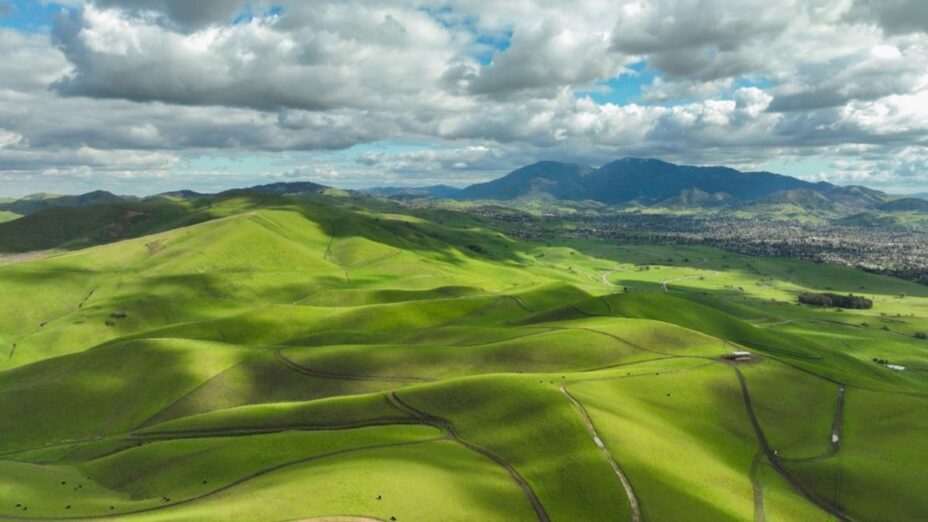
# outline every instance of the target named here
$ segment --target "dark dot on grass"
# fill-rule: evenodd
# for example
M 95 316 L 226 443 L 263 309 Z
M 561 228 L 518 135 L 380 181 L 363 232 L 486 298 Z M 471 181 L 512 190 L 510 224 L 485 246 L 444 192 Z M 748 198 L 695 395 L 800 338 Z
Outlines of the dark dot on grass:
M 204 480 L 203 479 L 202 484 L 207 484 L 207 482 L 208 481 Z
M 71 509 L 71 505 L 68 505 L 64 508 L 67 510 Z
M 110 506 L 110 510 L 114 510 L 115 508 L 114 506 Z

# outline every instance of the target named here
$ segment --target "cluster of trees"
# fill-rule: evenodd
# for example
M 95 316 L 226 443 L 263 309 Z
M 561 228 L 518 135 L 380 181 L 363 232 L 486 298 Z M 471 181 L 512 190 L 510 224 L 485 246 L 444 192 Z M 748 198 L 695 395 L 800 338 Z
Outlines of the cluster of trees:
M 799 295 L 798 300 L 801 303 L 813 306 L 842 308 L 855 309 L 871 309 L 873 305 L 873 301 L 864 297 L 851 294 L 846 296 L 830 293 L 819 293 L 807 292 Z

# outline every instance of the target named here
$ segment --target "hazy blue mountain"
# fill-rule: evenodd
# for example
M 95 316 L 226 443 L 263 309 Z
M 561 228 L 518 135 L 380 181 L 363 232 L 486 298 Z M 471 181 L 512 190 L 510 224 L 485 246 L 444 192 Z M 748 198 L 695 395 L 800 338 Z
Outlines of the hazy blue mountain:
M 184 189 L 181 190 L 173 191 L 161 193 L 150 197 L 152 198 L 161 197 L 179 199 L 184 200 L 201 198 L 208 194 L 197 192 L 192 190 Z
M 224 191 L 218 194 L 223 195 L 246 194 L 248 193 L 259 194 L 289 195 L 310 194 L 318 194 L 330 188 L 328 186 L 306 181 L 298 182 L 280 182 Z
M 135 198 L 120 196 L 101 190 L 97 190 L 89 193 L 78 195 L 34 194 L 15 200 L 0 204 L 0 211 L 6 211 L 21 215 L 30 215 L 50 208 L 61 207 L 85 207 L 95 205 L 116 203 L 135 200 Z
M 848 208 L 865 209 L 874 208 L 885 203 L 892 197 L 880 191 L 861 186 L 831 186 L 825 193 L 831 201 L 843 205 Z
M 609 204 L 625 203 L 634 201 L 646 204 L 654 204 L 666 199 L 675 197 L 686 191 L 695 189 L 708 194 L 725 194 L 733 201 L 746 201 L 760 198 L 780 191 L 800 189 L 823 190 L 831 186 L 826 184 L 814 184 L 789 177 L 766 172 L 743 172 L 723 167 L 702 167 L 682 166 L 652 159 L 625 158 L 605 165 L 588 176 L 587 185 L 598 201 Z
M 702 167 L 678 165 L 654 159 L 625 158 L 605 165 L 598 169 L 579 165 L 554 162 L 542 162 L 524 167 L 496 180 L 467 187 L 453 197 L 464 200 L 508 200 L 543 197 L 578 201 L 587 200 L 613 205 L 629 204 L 712 207 L 752 204 L 790 205 L 810 209 L 850 211 L 875 208 L 889 199 L 884 193 L 862 187 L 838 187 L 825 182 L 814 183 L 770 172 L 744 172 L 724 167 Z
M 362 190 L 362 192 L 388 197 L 418 197 L 447 198 L 452 197 L 462 189 L 446 185 L 432 185 L 430 186 L 402 187 L 374 187 Z
M 458 192 L 454 197 L 463 200 L 508 200 L 532 197 L 552 197 L 558 199 L 576 200 L 593 199 L 584 179 L 596 169 L 588 166 L 550 161 L 542 161 L 516 170 L 501 178 L 489 182 L 472 185 Z
M 893 200 L 879 205 L 879 210 L 890 212 L 906 212 L 910 211 L 923 212 L 928 212 L 928 200 L 914 197 L 910 197 Z

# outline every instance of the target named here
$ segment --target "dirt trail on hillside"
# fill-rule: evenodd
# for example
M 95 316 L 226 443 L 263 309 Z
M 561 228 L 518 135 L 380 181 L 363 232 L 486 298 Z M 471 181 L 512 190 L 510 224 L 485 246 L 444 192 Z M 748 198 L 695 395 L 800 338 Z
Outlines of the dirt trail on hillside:
M 467 448 L 479 453 L 493 461 L 505 469 L 511 476 L 526 495 L 540 522 L 550 522 L 550 518 L 533 489 L 515 468 L 496 454 L 482 447 L 460 438 L 457 434 L 452 424 L 446 419 L 432 415 L 417 409 L 400 399 L 395 391 L 388 394 L 389 400 L 399 409 L 419 419 L 424 423 L 438 427 L 444 431 L 451 439 Z
M 364 517 L 360 517 L 352 515 L 337 515 L 339 516 L 329 517 L 303 518 L 291 521 L 292 522 L 384 522 L 383 518 Z
M 605 285 L 608 286 L 612 287 L 616 287 L 618 286 L 608 280 L 608 277 L 612 275 L 614 273 L 618 271 L 616 270 L 609 270 L 611 271 L 604 272 L 600 277 L 600 282 Z
M 661 285 L 664 292 L 669 292 L 669 287 L 667 286 L 671 283 L 681 281 L 698 279 L 702 277 L 716 277 L 720 274 L 717 270 L 712 273 L 707 275 L 697 275 L 675 278 L 662 281 Z
M 846 385 L 840 384 L 836 395 L 832 428 L 827 450 L 821 454 L 816 456 L 803 458 L 782 458 L 783 461 L 796 462 L 811 462 L 823 460 L 835 456 L 839 451 L 843 433 L 844 406 L 846 391 Z
M 760 479 L 759 473 L 764 455 L 762 451 L 758 450 L 752 460 L 750 471 L 750 477 L 752 485 L 754 501 L 754 522 L 766 522 L 766 517 L 764 505 L 764 491 Z
M 792 477 L 783 466 L 781 460 L 771 446 L 757 419 L 744 375 L 739 368 L 732 366 L 738 378 L 747 415 L 752 426 L 761 449 L 776 472 L 782 477 L 799 493 L 814 504 L 839 520 L 847 522 L 854 521 L 838 507 L 821 497 L 799 481 Z
M 54 255 L 66 253 L 66 251 L 52 249 L 50 250 L 40 250 L 21 253 L 4 253 L 0 254 L 0 266 L 5 265 L 9 265 L 32 261 L 46 258 Z
M 213 490 L 167 504 L 120 512 L 111 512 L 92 515 L 70 516 L 50 516 L 36 517 L 5 515 L 0 515 L 0 519 L 33 521 L 46 520 L 74 520 L 107 519 L 130 515 L 160 511 L 191 503 L 210 497 L 267 474 L 291 467 L 323 459 L 364 451 L 423 444 L 442 440 L 442 438 L 431 438 L 420 440 L 372 445 L 345 449 L 307 457 L 287 462 L 249 474 Z
M 603 454 L 615 474 L 620 482 L 624 490 L 628 500 L 630 508 L 630 520 L 633 522 L 642 522 L 643 519 L 640 508 L 640 504 L 629 480 L 611 454 L 605 446 L 590 417 L 586 409 L 579 401 L 568 392 L 564 385 L 560 385 L 559 389 L 567 398 L 580 415 L 588 431 L 592 436 L 595 444 Z
M 434 379 L 422 377 L 383 376 L 350 374 L 345 374 L 315 370 L 299 365 L 282 354 L 281 349 L 275 350 L 275 356 L 278 361 L 293 370 L 303 374 L 317 377 L 344 380 L 368 381 L 391 382 L 408 382 L 415 383 L 434 382 Z

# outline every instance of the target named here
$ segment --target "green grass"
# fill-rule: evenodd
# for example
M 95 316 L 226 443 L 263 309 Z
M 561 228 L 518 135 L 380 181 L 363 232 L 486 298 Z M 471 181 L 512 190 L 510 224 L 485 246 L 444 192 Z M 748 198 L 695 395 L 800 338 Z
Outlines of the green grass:
M 608 449 L 623 466 L 640 499 L 644 516 L 651 520 L 743 520 L 751 518 L 753 507 L 749 469 L 757 448 L 742 404 L 740 391 L 732 371 L 720 365 L 705 366 L 689 362 L 681 368 L 679 363 L 651 363 L 652 374 L 645 378 L 636 375 L 574 383 L 568 388 L 586 406 Z M 664 501 L 668 497 L 675 498 L 672 502 Z
M 415 441 L 440 438 L 442 433 L 438 429 L 422 426 L 360 428 L 352 430 L 308 432 L 293 431 L 247 437 L 218 437 L 157 441 L 82 463 L 77 466 L 88 478 L 110 489 L 119 491 L 134 499 L 147 499 L 167 496 L 178 501 L 208 493 L 219 487 L 284 464 L 344 450 L 369 446 L 398 444 Z M 184 466 L 170 465 L 175 461 L 184 461 Z
M 144 428 L 136 432 L 140 437 L 169 435 L 173 433 L 272 431 L 295 428 L 303 429 L 351 426 L 386 423 L 403 423 L 414 419 L 394 406 L 383 393 L 349 396 L 342 396 L 316 400 L 261 404 L 214 410 L 203 414 L 189 416 Z
M 751 520 L 755 511 L 755 487 L 767 520 L 826 520 L 829 516 L 789 483 L 799 484 L 858 520 L 925 520 L 924 447 L 928 344 L 914 335 L 928 329 L 928 289 L 911 283 L 843 268 L 779 259 L 758 259 L 704 247 L 660 247 L 548 238 L 543 243 L 515 240 L 465 212 L 408 208 L 346 195 L 303 197 L 247 196 L 149 203 L 160 210 L 116 238 L 99 232 L 123 216 L 105 207 L 75 210 L 74 229 L 55 229 L 51 210 L 6 224 L 21 231 L 0 241 L 6 251 L 54 246 L 62 250 L 4 258 L 0 271 L 0 455 L 0 517 L 103 515 L 157 507 L 126 520 L 296 520 L 341 514 L 400 520 L 536 520 L 529 498 L 503 466 L 473 448 L 486 450 L 522 476 L 552 520 L 625 520 L 631 512 L 626 493 L 575 406 L 560 389 L 563 384 L 588 413 L 607 450 L 631 481 L 646 520 Z M 783 465 L 778 472 L 761 452 L 735 370 L 720 358 L 738 348 L 755 352 L 755 361 L 740 364 L 759 426 Z M 795 303 L 803 291 L 853 292 L 874 300 L 873 310 L 812 309 Z M 835 455 L 828 452 L 839 382 L 847 388 L 842 440 Z M 391 394 L 433 417 L 420 418 L 390 401 Z M 872 361 L 875 357 L 908 367 L 900 373 Z
M 755 413 L 771 445 L 783 458 L 808 458 L 817 456 L 826 452 L 831 438 L 833 414 L 839 386 L 823 379 L 768 359 L 763 364 L 747 365 L 743 369 L 753 401 Z
M 453 520 L 489 520 L 497 518 L 520 521 L 534 520 L 530 506 L 506 474 L 487 459 L 483 459 L 449 441 L 434 441 L 417 445 L 355 452 L 267 474 L 250 482 L 247 488 L 235 488 L 199 502 L 176 509 L 130 518 L 130 520 L 225 520 L 232 518 L 248 520 L 296 520 L 315 517 L 357 514 L 384 519 L 438 521 Z
M 584 430 L 580 418 L 557 388 L 562 376 L 542 375 L 535 377 L 500 375 L 495 377 L 476 377 L 419 387 L 400 394 L 401 398 L 426 413 L 445 418 L 453 424 L 458 435 L 465 440 L 485 448 L 511 464 L 531 486 L 553 520 L 597 520 L 614 518 L 616 513 L 628 513 L 627 501 L 617 487 L 610 468 Z
M 928 516 L 925 500 L 928 490 L 918 463 L 925 462 L 928 449 L 912 434 L 924 434 L 928 428 L 928 398 L 852 389 L 848 392 L 846 430 L 842 449 L 836 458 L 815 462 L 794 464 L 789 467 L 819 494 L 866 520 L 920 520 Z
M 557 330 L 524 335 L 514 339 L 467 346 L 389 345 L 336 345 L 323 347 L 291 348 L 281 352 L 289 359 L 301 366 L 325 373 L 369 376 L 385 378 L 435 379 L 474 374 L 509 372 L 541 373 L 560 370 L 575 371 L 616 364 L 630 355 L 634 349 L 614 339 L 581 330 Z
M 195 389 L 206 379 L 239 363 L 251 353 L 246 349 L 187 340 L 140 340 L 116 344 L 79 354 L 51 359 L 0 374 L 0 416 L 10 420 L 0 440 L 0 451 L 8 451 L 71 441 L 89 439 L 127 432 Z

